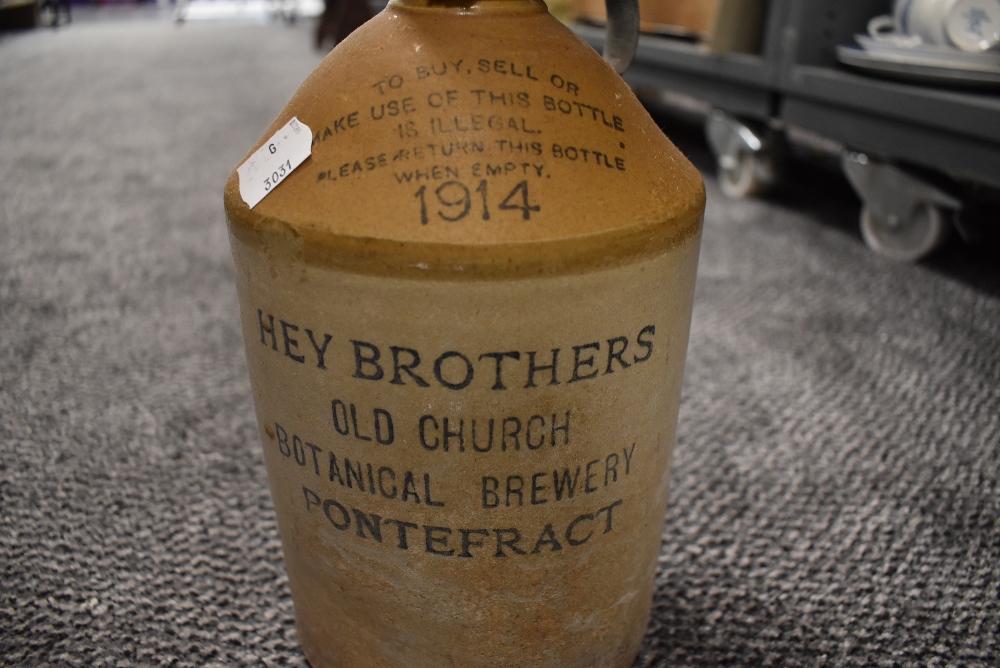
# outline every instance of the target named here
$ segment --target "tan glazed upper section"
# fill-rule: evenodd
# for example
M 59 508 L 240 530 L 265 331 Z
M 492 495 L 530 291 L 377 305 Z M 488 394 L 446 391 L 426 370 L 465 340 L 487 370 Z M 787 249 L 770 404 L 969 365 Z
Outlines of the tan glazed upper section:
M 241 199 L 235 170 L 226 184 L 225 203 L 232 233 L 245 242 L 302 257 L 308 262 L 362 272 L 444 277 L 514 276 L 572 272 L 615 264 L 662 251 L 697 233 L 704 205 L 704 188 L 698 173 L 660 131 L 628 87 L 596 52 L 548 14 L 540 0 L 484 0 L 440 3 L 429 0 L 398 0 L 340 44 L 302 85 L 253 150 L 294 116 L 313 132 L 312 155 L 252 210 Z

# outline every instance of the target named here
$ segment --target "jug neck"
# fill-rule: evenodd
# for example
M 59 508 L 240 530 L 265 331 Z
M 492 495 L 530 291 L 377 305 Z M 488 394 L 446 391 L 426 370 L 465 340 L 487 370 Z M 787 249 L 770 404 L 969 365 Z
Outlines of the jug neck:
M 440 12 L 463 14 L 518 14 L 547 12 L 548 10 L 543 0 L 391 0 L 388 4 L 389 8 L 417 11 Z

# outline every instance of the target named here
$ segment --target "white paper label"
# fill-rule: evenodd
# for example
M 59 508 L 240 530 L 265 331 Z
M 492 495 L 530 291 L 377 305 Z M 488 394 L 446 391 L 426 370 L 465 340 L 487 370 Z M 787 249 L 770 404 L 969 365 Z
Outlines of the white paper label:
M 288 123 L 281 128 L 259 149 L 237 169 L 239 180 L 239 190 L 242 198 L 251 209 L 265 197 L 311 154 L 312 136 L 310 128 L 293 117 Z

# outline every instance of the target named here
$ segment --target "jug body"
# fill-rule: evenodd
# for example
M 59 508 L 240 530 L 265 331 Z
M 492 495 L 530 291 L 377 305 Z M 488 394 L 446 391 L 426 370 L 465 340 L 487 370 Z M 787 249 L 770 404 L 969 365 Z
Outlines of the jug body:
M 302 646 L 313 667 L 402 668 L 533 666 L 550 668 L 631 666 L 646 628 L 659 549 L 692 303 L 704 199 L 700 177 L 660 132 L 621 79 L 593 52 L 531 0 L 488 0 L 466 4 L 407 1 L 391 5 L 334 50 L 298 91 L 259 144 L 294 117 L 312 132 L 311 156 L 252 209 L 241 199 L 236 172 L 226 186 L 226 201 L 252 389 Z

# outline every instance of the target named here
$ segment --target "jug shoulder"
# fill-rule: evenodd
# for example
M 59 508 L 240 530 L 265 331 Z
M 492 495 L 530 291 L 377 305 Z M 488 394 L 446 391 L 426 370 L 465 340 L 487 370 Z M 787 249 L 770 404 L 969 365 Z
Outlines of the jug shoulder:
M 622 79 L 592 49 L 544 11 L 512 11 L 502 11 L 432 11 L 393 4 L 339 45 L 304 82 L 253 150 L 294 117 L 312 133 L 311 155 L 252 209 L 239 196 L 239 175 L 234 171 L 226 185 L 225 204 L 232 234 L 257 244 L 288 244 L 309 260 L 369 272 L 396 271 L 464 276 L 488 274 L 565 272 L 624 261 L 657 251 L 699 231 L 705 193 L 700 175 L 663 134 Z

